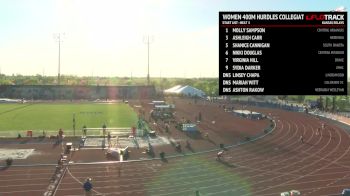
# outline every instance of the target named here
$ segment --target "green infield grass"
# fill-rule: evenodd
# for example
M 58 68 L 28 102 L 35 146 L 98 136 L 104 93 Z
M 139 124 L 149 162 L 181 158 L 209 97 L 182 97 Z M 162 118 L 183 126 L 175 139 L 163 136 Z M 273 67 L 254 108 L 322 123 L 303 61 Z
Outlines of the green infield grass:
M 33 131 L 33 135 L 37 136 L 45 131 L 48 134 L 56 134 L 60 127 L 63 129 L 65 135 L 73 135 L 73 116 L 75 116 L 75 121 L 76 135 L 82 135 L 82 128 L 84 125 L 89 128 L 102 128 L 103 124 L 106 124 L 107 128 L 115 127 L 129 127 L 136 126 L 137 122 L 137 115 L 129 105 L 122 103 L 107 104 L 87 103 L 42 103 L 38 104 L 0 104 L 0 136 L 15 136 L 19 133 L 24 134 L 29 130 Z

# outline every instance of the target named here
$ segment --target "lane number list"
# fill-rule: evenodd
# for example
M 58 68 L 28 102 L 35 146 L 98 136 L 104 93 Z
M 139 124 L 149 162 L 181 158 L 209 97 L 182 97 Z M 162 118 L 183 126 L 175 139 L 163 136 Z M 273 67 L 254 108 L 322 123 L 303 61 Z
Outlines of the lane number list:
M 219 12 L 219 90 L 221 95 L 347 95 L 347 12 Z

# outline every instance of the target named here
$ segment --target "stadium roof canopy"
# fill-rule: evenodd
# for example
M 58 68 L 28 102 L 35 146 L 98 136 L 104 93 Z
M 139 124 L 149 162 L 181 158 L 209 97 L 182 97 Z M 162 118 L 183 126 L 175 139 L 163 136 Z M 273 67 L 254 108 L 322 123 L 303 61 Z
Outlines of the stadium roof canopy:
M 201 90 L 198 89 L 191 86 L 186 85 L 186 86 L 177 85 L 173 87 L 165 90 L 164 91 L 165 94 L 175 94 L 182 95 L 193 96 L 204 97 L 205 95 L 205 93 Z

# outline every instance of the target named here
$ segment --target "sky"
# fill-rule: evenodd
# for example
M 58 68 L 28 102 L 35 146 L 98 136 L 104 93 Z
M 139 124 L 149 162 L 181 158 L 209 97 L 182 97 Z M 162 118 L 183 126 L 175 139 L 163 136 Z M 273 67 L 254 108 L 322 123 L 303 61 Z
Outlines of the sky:
M 61 49 L 61 75 L 94 76 L 145 77 L 147 73 L 147 36 L 149 39 L 149 61 L 151 77 L 185 77 L 189 78 L 208 77 L 218 77 L 219 67 L 219 58 L 218 15 L 219 11 L 329 11 L 341 6 L 350 8 L 350 0 L 188 0 L 0 0 L 0 73 L 8 75 L 16 74 L 27 75 L 57 75 L 58 69 L 58 34 L 62 38 L 60 43 Z

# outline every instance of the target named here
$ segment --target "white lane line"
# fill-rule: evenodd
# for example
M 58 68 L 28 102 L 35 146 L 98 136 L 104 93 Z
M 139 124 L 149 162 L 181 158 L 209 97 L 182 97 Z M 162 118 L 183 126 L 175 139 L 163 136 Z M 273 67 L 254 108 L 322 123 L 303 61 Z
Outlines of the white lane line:
M 293 182 L 309 175 L 329 166 L 330 165 L 334 163 L 338 160 L 342 158 L 342 157 L 346 155 L 344 154 L 340 157 L 339 157 L 330 163 L 327 164 L 320 168 L 316 169 L 311 172 L 300 177 L 283 182 L 281 184 L 270 186 L 264 189 L 252 192 L 252 194 L 256 194 L 263 191 L 269 190 L 276 187 L 287 184 L 288 183 Z M 342 139 L 341 134 L 340 136 L 339 131 L 337 128 L 337 133 L 339 136 L 339 141 L 336 147 L 326 155 L 324 156 L 327 156 L 332 153 L 338 149 L 341 143 Z M 350 150 L 350 146 L 348 146 L 347 151 L 349 151 Z M 328 145 L 329 144 L 325 145 L 328 146 Z M 331 131 L 330 134 L 331 136 Z
M 29 193 L 34 192 L 41 192 L 43 195 L 44 191 L 43 189 L 37 190 L 33 190 L 33 189 L 31 190 L 20 190 L 14 191 L 0 192 L 0 194 L 5 194 L 3 195 L 9 194 L 24 193 L 26 193 L 22 195 L 32 195 Z M 37 195 L 36 193 L 35 195 Z
M 250 184 L 250 186 L 254 186 L 254 185 L 270 181 L 273 179 L 279 178 L 283 176 L 286 176 L 284 175 L 280 175 L 282 176 L 277 176 L 271 179 L 271 178 L 267 180 L 263 180 L 258 183 L 252 184 Z M 288 165 L 285 167 L 288 168 L 292 165 L 295 165 L 297 162 L 292 163 L 294 164 Z M 240 189 L 236 189 L 236 191 L 243 190 L 241 189 L 246 187 L 247 186 L 242 186 L 244 187 L 240 187 Z M 304 134 L 306 130 L 306 129 L 305 125 L 302 123 L 301 123 L 304 128 Z M 309 158 L 311 157 L 307 157 L 299 161 L 298 162 L 301 162 L 308 158 Z M 300 170 L 310 165 L 310 164 L 308 165 L 298 169 L 299 170 Z M 324 148 L 326 147 L 324 146 L 323 148 L 318 151 L 320 151 Z M 248 178 L 253 178 L 250 176 L 248 176 Z M 327 145 L 326 146 L 329 144 L 330 140 L 329 140 Z M 282 168 L 278 168 L 279 171 Z M 311 140 L 311 136 L 310 139 L 308 140 Z M 312 147 L 308 148 L 311 149 L 311 148 Z M 295 124 L 296 126 L 296 123 Z
M 82 185 L 84 184 L 80 181 L 73 175 L 72 174 L 69 169 L 69 166 L 67 166 L 67 171 L 70 176 L 77 182 Z M 95 190 L 95 187 L 91 190 L 97 194 L 103 194 Z M 57 189 L 60 190 L 64 190 L 62 189 Z

